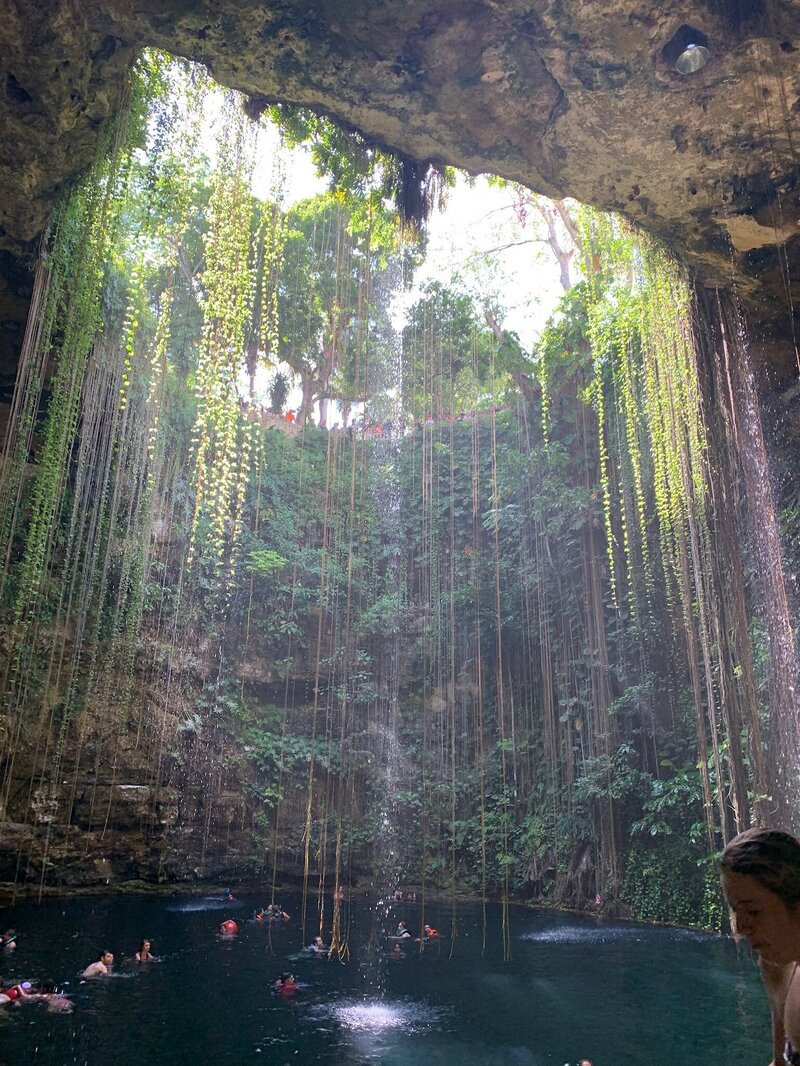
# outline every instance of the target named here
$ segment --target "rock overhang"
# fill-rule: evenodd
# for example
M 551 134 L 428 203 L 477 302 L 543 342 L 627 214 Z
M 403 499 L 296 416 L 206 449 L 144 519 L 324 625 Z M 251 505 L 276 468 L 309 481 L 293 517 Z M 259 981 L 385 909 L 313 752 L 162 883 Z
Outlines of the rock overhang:
M 702 284 L 736 286 L 757 319 L 784 327 L 792 314 L 791 269 L 800 252 L 797 145 L 800 141 L 800 5 L 794 0 L 670 0 L 644 8 L 631 0 L 588 3 L 583 0 L 349 0 L 281 0 L 268 4 L 239 0 L 52 0 L 45 11 L 31 0 L 1 0 L 5 90 L 0 106 L 0 125 L 6 150 L 0 166 L 3 187 L 0 247 L 23 256 L 42 229 L 53 195 L 91 159 L 101 121 L 118 106 L 124 73 L 139 46 L 155 46 L 206 64 L 219 82 L 267 99 L 306 106 L 345 122 L 376 141 L 411 156 L 498 174 L 552 196 L 567 196 L 622 213 L 662 238 L 692 266 Z M 683 76 L 675 69 L 675 51 L 692 36 L 708 45 L 710 62 L 695 74 Z

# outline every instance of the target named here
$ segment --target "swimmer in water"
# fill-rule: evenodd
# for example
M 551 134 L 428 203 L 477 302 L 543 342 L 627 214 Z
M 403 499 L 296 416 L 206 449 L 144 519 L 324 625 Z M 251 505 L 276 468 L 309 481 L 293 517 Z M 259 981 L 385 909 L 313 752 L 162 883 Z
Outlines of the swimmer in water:
M 290 915 L 281 909 L 280 905 L 273 903 L 268 907 L 268 917 L 270 922 L 281 922 L 290 920 Z
M 423 940 L 427 942 L 434 939 L 438 938 L 438 931 L 430 925 L 426 923 L 423 928 Z
M 90 978 L 109 975 L 112 964 L 113 966 L 114 956 L 109 950 L 100 951 L 97 961 L 88 965 L 81 975 L 84 978 Z
M 404 921 L 400 921 L 394 935 L 396 939 L 409 939 L 413 938 L 413 934 Z
M 0 980 L 0 991 L 3 997 L 2 1002 L 16 1002 L 29 996 L 31 988 L 30 982 L 25 982 L 4 986 Z
M 396 958 L 405 958 L 406 954 L 399 943 L 395 943 L 389 957 Z
M 281 974 L 273 985 L 274 990 L 280 994 L 287 997 L 295 995 L 299 990 L 294 978 L 293 974 L 287 972 Z
M 72 1012 L 74 1008 L 72 1002 L 66 997 L 56 991 L 54 982 L 50 981 L 43 981 L 37 993 L 32 994 L 30 998 L 44 1002 L 49 1011 L 65 1013 Z
M 325 945 L 321 936 L 315 936 L 311 944 L 307 946 L 306 951 L 316 954 L 324 954 L 330 949 Z
M 0 979 L 0 996 L 2 997 L 0 1000 L 3 1004 L 15 1002 L 21 995 L 21 991 L 18 986 L 11 985 L 7 986 L 3 984 L 2 979 Z
M 259 922 L 264 921 L 266 917 L 265 912 L 263 908 L 258 908 L 253 915 L 253 920 Z
M 156 961 L 155 956 L 152 955 L 151 950 L 151 941 L 147 939 L 143 939 L 141 942 L 140 947 L 134 957 L 136 962 L 145 962 Z
M 238 933 L 238 926 L 236 922 L 231 919 L 227 919 L 220 924 L 218 931 L 221 936 L 232 936 Z
M 16 933 L 12 928 L 4 932 L 0 937 L 0 946 L 7 951 L 15 950 L 17 946 L 16 941 Z

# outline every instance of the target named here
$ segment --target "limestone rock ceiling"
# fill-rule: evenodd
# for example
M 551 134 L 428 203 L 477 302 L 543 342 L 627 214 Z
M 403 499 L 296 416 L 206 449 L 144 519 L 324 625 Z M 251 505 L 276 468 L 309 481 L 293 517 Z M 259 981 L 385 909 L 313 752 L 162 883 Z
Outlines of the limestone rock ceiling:
M 647 4 L 624 0 L 278 0 L 269 4 L 244 0 L 0 0 L 0 51 L 5 67 L 0 119 L 2 129 L 0 246 L 18 257 L 42 229 L 51 198 L 67 177 L 87 164 L 100 120 L 117 105 L 123 73 L 137 46 L 152 45 L 204 62 L 219 81 L 254 95 L 308 106 L 343 120 L 382 143 L 421 159 L 435 159 L 477 172 L 495 172 L 553 196 L 569 195 L 600 207 L 618 210 L 664 238 L 695 267 L 702 282 L 736 285 L 761 318 L 789 319 L 785 277 L 800 277 L 798 156 L 800 149 L 800 0 L 668 0 Z M 712 59 L 702 71 L 682 77 L 673 66 L 682 26 L 707 40 Z

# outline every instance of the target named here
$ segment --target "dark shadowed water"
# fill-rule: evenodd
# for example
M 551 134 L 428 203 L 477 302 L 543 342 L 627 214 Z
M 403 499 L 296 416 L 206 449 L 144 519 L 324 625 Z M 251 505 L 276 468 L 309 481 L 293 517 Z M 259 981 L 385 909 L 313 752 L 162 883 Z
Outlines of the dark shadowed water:
M 0 973 L 20 980 L 54 978 L 74 1000 L 73 1014 L 53 1014 L 36 1003 L 0 1007 L 0 1064 L 173 1064 L 177 1066 L 279 1066 L 305 1063 L 402 1066 L 572 1066 L 585 1055 L 597 1066 L 763 1066 L 770 1058 L 767 1008 L 752 959 L 730 941 L 684 930 L 611 923 L 546 911 L 512 911 L 513 961 L 503 962 L 499 907 L 488 907 L 487 948 L 482 952 L 481 907 L 460 904 L 456 938 L 451 956 L 449 907 L 427 907 L 425 918 L 447 935 L 420 956 L 418 944 L 401 959 L 386 958 L 374 947 L 375 913 L 367 900 L 350 904 L 350 961 L 346 964 L 301 954 L 300 899 L 284 896 L 279 900 L 295 920 L 273 931 L 245 920 L 262 901 L 252 897 L 229 904 L 193 898 L 88 898 L 19 905 L 0 915 L 0 925 L 18 930 L 19 950 L 0 955 Z M 76 974 L 106 946 L 117 955 L 116 976 L 82 983 Z M 306 987 L 291 1001 L 272 992 L 271 981 L 289 968 Z M 399 904 L 384 918 L 387 932 L 402 918 L 419 930 L 419 904 Z M 160 962 L 140 967 L 130 960 L 143 936 L 151 937 Z M 220 921 L 229 916 L 241 921 L 239 935 L 225 941 L 214 935 Z M 309 942 L 316 931 L 309 924 L 304 941 Z

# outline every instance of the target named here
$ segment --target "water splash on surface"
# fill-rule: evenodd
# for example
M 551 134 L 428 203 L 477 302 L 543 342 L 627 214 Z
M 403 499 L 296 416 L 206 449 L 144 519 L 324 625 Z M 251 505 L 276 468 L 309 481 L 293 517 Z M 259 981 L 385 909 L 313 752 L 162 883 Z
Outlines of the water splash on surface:
M 379 1033 L 391 1030 L 401 1030 L 406 1033 L 419 1033 L 440 1025 L 445 1012 L 438 1010 L 420 1002 L 404 1002 L 379 1000 L 342 1001 L 330 1006 L 329 1013 L 343 1028 L 352 1032 Z

